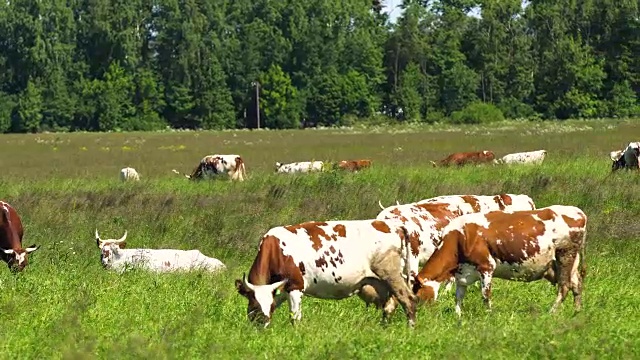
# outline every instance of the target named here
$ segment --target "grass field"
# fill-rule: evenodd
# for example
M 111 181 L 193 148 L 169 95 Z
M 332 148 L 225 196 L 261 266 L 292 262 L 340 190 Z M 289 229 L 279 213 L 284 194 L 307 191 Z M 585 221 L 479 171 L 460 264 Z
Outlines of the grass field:
M 639 214 L 640 174 L 624 172 L 609 175 L 609 152 L 639 138 L 640 122 L 612 121 L 549 123 L 505 123 L 489 126 L 339 130 L 10 135 L 0 136 L 0 197 L 16 207 L 26 227 L 24 245 L 41 244 L 27 269 L 16 277 L 0 266 L 0 359 L 72 358 L 193 359 L 387 359 L 640 358 L 640 302 L 635 283 L 640 276 Z M 556 316 L 547 314 L 556 292 L 547 282 L 521 283 L 494 280 L 493 313 L 486 313 L 477 287 L 470 288 L 465 301 L 462 324 L 457 324 L 453 296 L 443 296 L 436 305 L 420 307 L 415 330 L 408 330 L 403 312 L 397 311 L 388 327 L 380 325 L 381 314 L 355 297 L 340 302 L 303 298 L 303 321 L 295 328 L 289 325 L 287 305 L 277 310 L 271 328 L 259 331 L 246 321 L 246 300 L 235 292 L 233 281 L 249 269 L 261 235 L 274 226 L 313 220 L 374 218 L 379 211 L 378 200 L 386 205 L 448 194 L 494 194 L 504 192 L 529 194 L 539 207 L 555 204 L 576 205 L 588 214 L 587 273 L 584 290 L 584 311 L 574 317 L 571 295 Z M 229 271 L 218 275 L 201 273 L 156 275 L 135 271 L 119 275 L 103 270 L 93 235 L 95 227 L 104 238 L 119 237 L 128 229 L 128 247 L 198 249 L 225 262 Z M 538 167 L 470 167 L 462 169 L 435 169 L 428 163 L 455 151 L 486 150 L 500 156 L 512 152 L 547 149 L 546 163 Z M 250 179 L 242 184 L 219 181 L 193 183 L 172 173 L 171 168 L 188 173 L 203 156 L 214 153 L 238 153 L 244 157 Z M 274 162 L 372 158 L 373 168 L 356 174 L 327 173 L 297 176 L 273 175 Z M 117 173 L 124 166 L 136 167 L 142 178 L 139 183 L 120 184 Z

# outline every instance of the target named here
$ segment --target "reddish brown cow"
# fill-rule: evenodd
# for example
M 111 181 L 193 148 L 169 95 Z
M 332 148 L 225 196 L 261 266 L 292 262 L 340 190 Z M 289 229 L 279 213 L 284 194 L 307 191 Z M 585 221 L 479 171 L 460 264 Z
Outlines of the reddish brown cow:
M 356 172 L 362 169 L 367 168 L 371 166 L 372 162 L 371 160 L 365 160 L 345 160 L 341 161 L 338 165 L 338 169 L 339 168 L 343 170 L 347 170 L 352 172 Z
M 415 279 L 414 291 L 421 300 L 427 301 L 436 300 L 440 283 L 449 280 L 454 274 L 456 279 L 456 313 L 461 314 L 461 305 L 468 285 L 480 280 L 482 285 L 482 295 L 488 308 L 491 309 L 491 283 L 493 277 L 528 282 L 545 278 L 558 287 L 557 297 L 550 311 L 555 312 L 567 295 L 569 290 L 573 291 L 575 311 L 581 311 L 581 297 L 583 280 L 586 273 L 585 258 L 585 250 L 587 217 L 581 209 L 573 206 L 555 205 L 545 208 L 510 212 L 496 211 L 463 215 L 451 221 L 442 231 L 442 246 L 436 250 Z
M 484 151 L 474 152 L 454 153 L 442 160 L 438 161 L 438 163 L 431 161 L 431 162 L 434 167 L 439 166 L 452 166 L 450 165 L 462 166 L 468 164 L 475 164 L 490 163 L 495 159 L 495 154 L 491 151 Z
M 12 271 L 22 271 L 28 263 L 26 255 L 38 249 L 38 246 L 33 245 L 25 249 L 22 248 L 22 241 L 24 232 L 21 220 L 15 209 L 4 201 L 0 201 L 0 250 L 0 258 L 5 261 Z

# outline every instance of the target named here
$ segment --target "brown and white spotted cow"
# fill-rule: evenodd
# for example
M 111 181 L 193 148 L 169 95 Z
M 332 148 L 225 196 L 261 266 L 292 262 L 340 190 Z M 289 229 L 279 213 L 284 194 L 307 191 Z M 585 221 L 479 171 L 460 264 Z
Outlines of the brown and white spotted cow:
M 13 272 L 21 271 L 27 266 L 28 262 L 27 255 L 37 250 L 39 247 L 34 244 L 26 248 L 22 248 L 22 242 L 24 231 L 20 217 L 14 208 L 4 201 L 0 201 L 0 248 L 2 251 L 0 257 L 8 266 Z
M 365 168 L 367 168 L 371 167 L 372 162 L 373 161 L 369 160 L 364 159 L 366 160 L 346 160 L 340 161 L 337 165 L 339 169 L 353 172 L 357 172 Z
M 492 163 L 495 159 L 495 155 L 492 151 L 488 151 L 484 150 L 486 151 L 470 152 L 454 153 L 450 155 L 444 159 L 437 162 L 431 161 L 431 162 L 434 167 L 439 166 L 450 166 L 452 165 L 461 166 L 469 164 L 473 164 Z
M 249 272 L 248 279 L 236 280 L 236 287 L 240 295 L 248 299 L 247 315 L 250 321 L 263 322 L 265 327 L 269 324 L 274 310 L 288 298 L 292 323 L 302 318 L 301 301 L 303 294 L 322 299 L 342 299 L 352 296 L 365 284 L 370 284 L 381 291 L 385 289 L 395 295 L 407 314 L 409 325 L 415 324 L 415 299 L 410 288 L 401 276 L 402 268 L 406 261 L 407 240 L 406 229 L 392 225 L 384 220 L 365 220 L 334 221 L 320 222 L 312 221 L 299 224 L 272 228 L 262 238 L 257 255 Z M 286 292 L 275 296 L 275 291 L 281 287 Z M 383 320 L 388 314 L 383 312 Z M 409 276 L 409 269 L 404 272 Z
M 573 206 L 555 205 L 535 210 L 508 212 L 498 211 L 465 215 L 451 221 L 442 231 L 442 245 L 427 262 L 415 279 L 414 292 L 422 301 L 436 300 L 440 284 L 455 274 L 456 282 L 456 313 L 461 316 L 461 306 L 468 285 L 481 280 L 482 295 L 487 307 L 491 309 L 491 282 L 494 277 L 510 280 L 529 282 L 545 278 L 558 287 L 557 297 L 551 309 L 552 314 L 564 300 L 569 290 L 573 291 L 575 311 L 580 311 L 583 279 L 586 273 L 585 258 L 585 249 L 587 217 L 581 209 Z
M 216 154 L 214 155 L 208 155 L 201 159 L 200 163 L 194 169 L 190 175 L 182 174 L 190 180 L 198 180 L 207 178 L 211 178 L 220 174 L 227 174 L 231 180 L 245 181 L 246 173 L 245 164 L 241 156 L 233 154 L 234 155 L 224 155 Z M 172 171 L 177 174 L 181 173 L 174 169 Z
M 391 206 L 381 211 L 376 218 L 380 220 L 398 221 L 408 230 L 411 248 L 410 268 L 417 268 L 423 266 L 441 244 L 442 240 L 440 231 L 453 219 L 465 214 L 482 213 L 498 210 L 505 211 L 532 210 L 536 208 L 534 202 L 529 196 L 522 194 L 499 194 L 490 196 L 484 195 L 452 195 L 440 196 L 419 201 L 415 203 Z M 388 302 L 389 294 L 378 294 L 372 286 L 364 286 L 358 296 L 368 305 L 372 303 L 379 307 L 383 306 L 383 302 Z M 451 288 L 453 278 L 447 283 L 447 291 Z M 393 298 L 389 304 L 390 310 L 395 304 Z

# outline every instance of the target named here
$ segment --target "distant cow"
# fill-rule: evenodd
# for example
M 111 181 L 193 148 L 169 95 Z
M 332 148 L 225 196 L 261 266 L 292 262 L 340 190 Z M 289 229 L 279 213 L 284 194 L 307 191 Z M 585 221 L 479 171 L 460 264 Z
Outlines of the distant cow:
M 566 296 L 569 290 L 573 291 L 575 311 L 580 311 L 583 279 L 586 273 L 585 258 L 585 249 L 587 217 L 581 209 L 571 206 L 555 205 L 535 210 L 508 212 L 497 211 L 464 215 L 451 221 L 442 231 L 442 246 L 435 252 L 416 277 L 414 287 L 415 294 L 423 301 L 435 300 L 441 283 L 456 275 L 456 313 L 461 316 L 461 307 L 467 286 L 481 279 L 482 296 L 488 308 L 491 308 L 491 284 L 494 277 L 510 280 L 529 282 L 545 278 L 558 287 L 557 297 L 550 311 L 555 312 Z
M 376 218 L 380 220 L 391 221 L 399 221 L 409 232 L 411 251 L 410 267 L 414 268 L 425 264 L 442 242 L 440 231 L 445 226 L 453 219 L 465 214 L 480 213 L 498 210 L 506 211 L 529 210 L 535 209 L 535 204 L 529 196 L 522 194 L 500 194 L 498 195 L 452 195 L 440 196 L 419 201 L 415 203 L 391 206 L 381 211 Z M 386 301 L 390 294 L 379 294 L 370 286 L 364 286 L 359 296 L 369 306 L 370 302 L 378 307 L 383 306 L 382 301 Z M 392 302 L 388 305 L 391 309 L 396 305 Z M 453 283 L 449 282 L 448 287 Z
M 469 164 L 476 164 L 489 163 L 495 161 L 495 155 L 492 151 L 488 151 L 484 150 L 486 151 L 472 152 L 454 153 L 450 155 L 444 159 L 437 162 L 431 161 L 431 162 L 434 167 L 439 166 L 450 166 L 452 165 L 461 166 Z
M 39 247 L 34 244 L 26 248 L 22 248 L 22 241 L 24 233 L 23 226 L 20 217 L 14 208 L 4 201 L 0 201 L 0 250 L 1 248 L 0 258 L 6 263 L 12 272 L 22 271 L 28 264 L 27 255 L 37 250 Z
M 369 160 L 364 159 L 366 160 L 346 160 L 340 161 L 337 165 L 339 169 L 345 170 L 353 172 L 357 172 L 365 168 L 371 167 L 372 162 L 373 161 Z
M 415 302 L 411 290 L 401 276 L 402 268 L 407 265 L 406 258 L 408 250 L 406 229 L 394 226 L 383 220 L 351 220 L 347 221 L 310 222 L 272 228 L 262 238 L 257 255 L 249 272 L 248 281 L 244 274 L 242 280 L 235 280 L 238 293 L 248 299 L 247 315 L 250 321 L 263 322 L 265 327 L 270 323 L 273 312 L 288 297 L 292 322 L 302 319 L 301 302 L 303 294 L 322 299 L 343 299 L 353 295 L 367 283 L 382 291 L 386 289 L 398 298 L 406 313 L 410 327 L 415 323 Z M 274 297 L 275 291 L 282 287 L 286 294 Z M 383 310 L 383 320 L 388 315 Z M 410 277 L 408 268 L 404 273 Z
M 307 161 L 305 162 L 297 162 L 285 164 L 278 162 L 275 163 L 277 173 L 297 173 L 318 172 L 323 170 L 324 165 L 323 161 Z
M 207 178 L 211 178 L 219 174 L 227 174 L 230 178 L 232 180 L 244 181 L 246 177 L 246 171 L 244 162 L 241 156 L 237 155 L 224 155 L 217 154 L 213 155 L 208 155 L 202 158 L 198 166 L 196 166 L 190 175 L 182 174 L 189 179 L 196 180 Z M 175 169 L 172 171 L 177 174 L 181 174 Z
M 133 168 L 129 167 L 127 167 L 120 170 L 120 177 L 121 181 L 125 182 L 126 181 L 138 181 L 140 180 L 138 172 Z
M 546 150 L 538 150 L 536 151 L 525 152 L 515 153 L 509 154 L 504 156 L 500 159 L 495 160 L 496 163 L 501 164 L 527 164 L 540 165 L 544 160 L 546 156 L 547 152 Z
M 127 231 L 119 240 L 109 239 L 105 240 L 101 239 L 96 228 L 95 235 L 96 243 L 101 251 L 101 262 L 105 268 L 119 272 L 123 272 L 130 267 L 138 267 L 155 272 L 169 272 L 183 270 L 187 270 L 202 269 L 213 272 L 226 269 L 224 264 L 220 260 L 206 256 L 198 250 L 151 249 L 125 249 L 126 243 Z
M 639 164 L 640 152 L 640 142 L 630 142 L 626 149 L 623 151 L 614 151 L 610 153 L 611 160 L 613 161 L 611 169 L 615 171 L 623 168 L 629 170 L 629 169 L 636 170 L 640 168 Z

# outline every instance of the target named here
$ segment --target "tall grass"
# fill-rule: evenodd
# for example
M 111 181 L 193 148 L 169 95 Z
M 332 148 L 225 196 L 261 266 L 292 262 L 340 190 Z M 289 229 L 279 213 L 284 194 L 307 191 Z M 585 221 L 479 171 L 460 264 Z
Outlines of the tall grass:
M 608 152 L 632 140 L 625 134 L 640 130 L 637 124 L 623 123 L 616 127 L 598 123 L 585 130 L 577 123 L 526 128 L 521 125 L 452 128 L 437 132 L 417 130 L 388 132 L 349 130 L 290 132 L 226 132 L 222 133 L 17 135 L 0 137 L 0 197 L 16 207 L 26 227 L 25 244 L 41 244 L 26 271 L 16 276 L 0 268 L 1 358 L 203 358 L 303 358 L 308 359 L 367 358 L 638 358 L 637 324 L 640 301 L 632 281 L 640 276 L 637 215 L 640 210 L 638 173 L 621 172 L 609 176 Z M 547 313 L 556 294 L 548 282 L 520 283 L 496 280 L 494 286 L 494 310 L 486 313 L 478 289 L 471 287 L 465 301 L 462 324 L 457 323 L 452 295 L 444 295 L 436 305 L 420 307 L 416 329 L 409 331 L 399 310 L 388 327 L 380 325 L 381 314 L 355 298 L 339 301 L 303 298 L 303 321 L 294 328 L 289 323 L 286 309 L 278 309 L 270 329 L 260 331 L 246 322 L 246 301 L 236 293 L 232 282 L 250 268 L 261 235 L 271 227 L 311 220 L 374 218 L 379 211 L 378 200 L 387 205 L 447 194 L 494 194 L 504 192 L 529 194 L 539 207 L 564 203 L 582 208 L 589 217 L 584 311 L 574 317 L 570 298 L 555 317 Z M 229 271 L 218 275 L 203 273 L 153 275 L 139 270 L 119 275 L 102 270 L 93 234 L 96 227 L 103 238 L 120 237 L 126 228 L 129 247 L 198 249 L 225 262 Z M 428 162 L 455 150 L 490 149 L 499 154 L 543 148 L 550 153 L 542 166 L 488 166 L 457 169 L 432 168 Z M 250 180 L 238 184 L 225 181 L 190 182 L 170 172 L 173 167 L 186 172 L 208 153 L 241 153 L 248 165 Z M 313 159 L 371 158 L 375 166 L 358 174 L 330 173 L 286 176 L 273 174 L 274 161 L 296 161 Z M 119 183 L 118 170 L 130 164 L 143 175 L 139 183 Z M 136 144 L 135 150 L 121 150 L 125 144 Z

